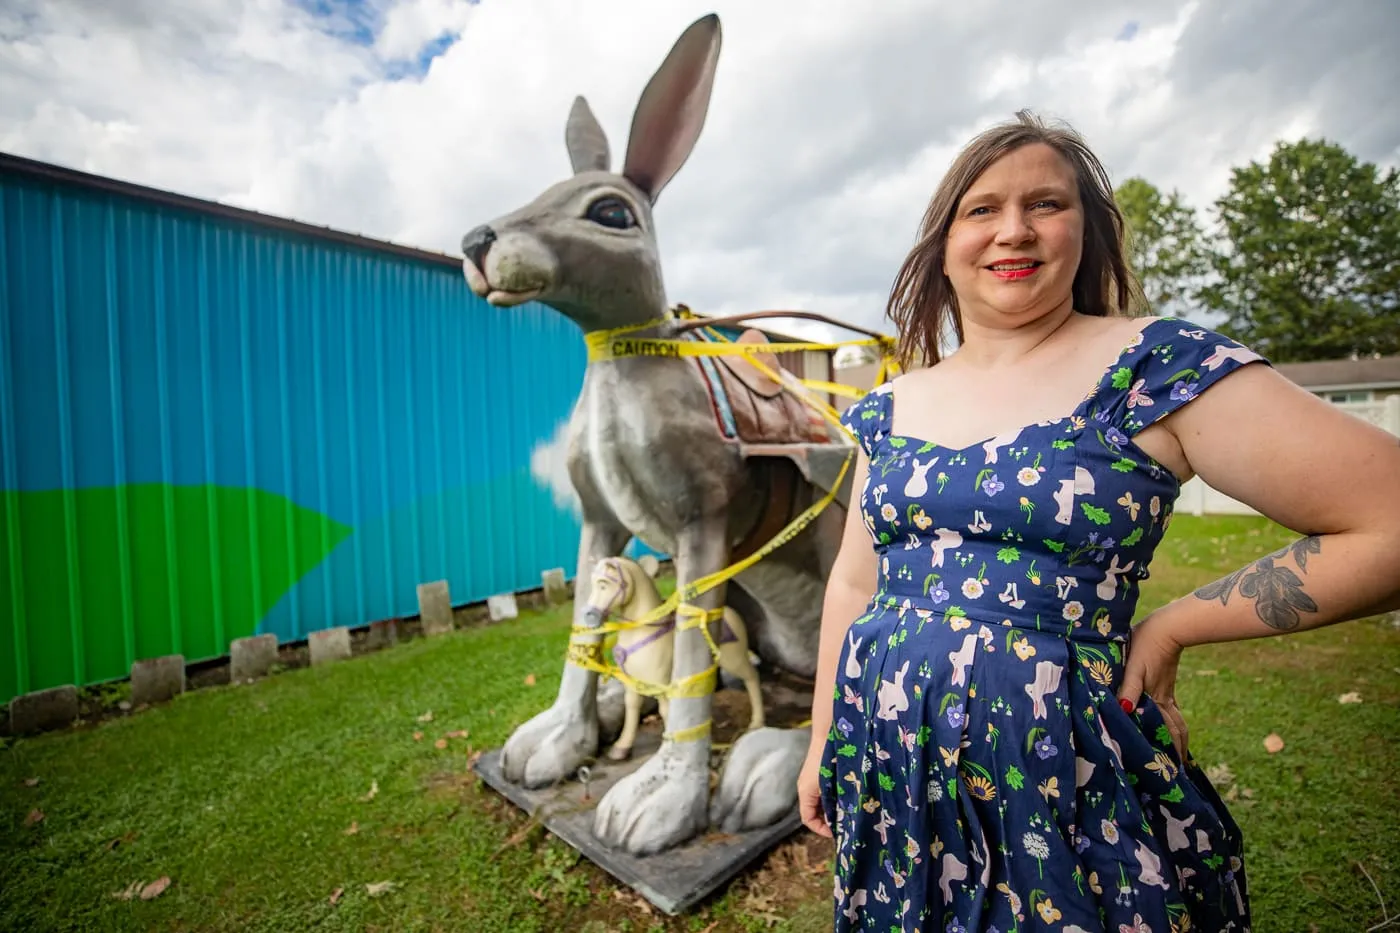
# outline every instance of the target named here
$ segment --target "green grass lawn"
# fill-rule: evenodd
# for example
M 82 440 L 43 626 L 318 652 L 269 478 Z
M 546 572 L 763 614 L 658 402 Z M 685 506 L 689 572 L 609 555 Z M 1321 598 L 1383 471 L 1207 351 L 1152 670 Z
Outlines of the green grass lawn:
M 9 741 L 0 752 L 0 930 L 339 931 L 695 931 L 815 931 L 829 928 L 828 843 L 804 832 L 758 863 L 687 918 L 663 918 L 478 783 L 467 767 L 471 751 L 500 745 L 513 727 L 549 702 L 557 686 L 568 617 L 559 609 L 502 625 L 464 630 L 323 668 L 293 670 L 254 684 L 194 691 L 167 705 L 59 734 Z M 1245 833 L 1258 933 L 1365 930 L 1383 919 L 1377 894 L 1357 866 L 1364 864 L 1393 914 L 1400 908 L 1400 630 L 1364 620 L 1312 633 L 1195 650 L 1184 658 L 1180 690 L 1197 758 L 1216 771 Z M 1292 538 L 1260 519 L 1178 517 L 1145 588 L 1144 611 Z M 112 895 L 162 877 L 173 879 L 167 891 L 150 901 Z M 1284 750 L 1270 755 L 1262 742 L 1272 732 L 1284 738 Z

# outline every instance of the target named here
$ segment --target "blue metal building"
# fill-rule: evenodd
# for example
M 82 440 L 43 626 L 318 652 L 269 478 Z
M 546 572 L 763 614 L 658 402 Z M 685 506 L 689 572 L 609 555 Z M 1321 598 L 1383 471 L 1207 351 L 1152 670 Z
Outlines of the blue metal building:
M 561 565 L 572 576 L 580 524 L 541 469 L 579 387 L 586 355 L 576 326 L 544 306 L 494 309 L 468 291 L 459 260 L 0 154 L 0 504 L 3 508 L 0 569 L 0 700 L 47 687 L 124 677 L 135 659 L 181 652 L 189 662 L 221 656 L 235 637 L 269 632 L 288 642 L 319 629 L 414 614 L 417 584 L 446 578 L 455 603 L 538 586 L 542 569 Z

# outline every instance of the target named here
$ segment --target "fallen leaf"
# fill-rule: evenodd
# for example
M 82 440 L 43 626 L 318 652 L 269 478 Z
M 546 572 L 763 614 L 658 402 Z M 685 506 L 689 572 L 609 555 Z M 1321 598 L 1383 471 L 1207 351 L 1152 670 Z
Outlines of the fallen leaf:
M 139 834 L 135 831 L 130 831 L 118 837 L 111 840 L 103 847 L 108 851 L 112 851 L 122 844 L 129 844 L 135 840 Z
M 45 815 L 40 809 L 32 809 L 23 822 L 25 826 L 30 826 L 35 825 L 41 822 L 45 819 Z
M 1338 702 L 1342 704 L 1354 704 L 1363 702 L 1359 692 L 1353 691 L 1338 696 Z
M 348 836 L 357 834 L 359 831 L 358 822 L 353 820 L 351 826 L 344 831 L 344 834 Z
M 162 876 L 161 878 L 145 886 L 141 891 L 139 896 L 141 900 L 146 901 L 152 900 L 164 893 L 171 883 L 171 879 L 167 876 Z
M 1267 752 L 1271 754 L 1275 754 L 1284 748 L 1284 740 L 1276 733 L 1271 733 L 1262 741 Z
M 1214 669 L 1200 669 L 1195 672 L 1197 676 L 1214 676 L 1218 674 L 1218 671 Z
M 448 744 L 447 740 L 445 738 L 441 738 L 436 740 L 434 744 L 437 749 L 441 750 L 447 748 Z
M 420 731 L 415 731 L 413 734 L 413 741 L 420 741 L 424 738 L 424 733 Z
M 418 722 L 425 723 L 433 721 L 434 717 L 434 713 L 430 710 L 416 718 Z
M 361 798 L 364 801 L 369 801 L 375 798 L 379 791 L 377 780 L 373 780 L 369 792 Z
M 463 729 L 461 730 L 455 730 L 445 734 L 445 738 L 459 738 L 464 739 L 469 737 L 469 733 L 468 730 Z
M 527 686 L 534 686 L 536 683 L 536 675 L 532 673 L 527 675 L 524 679 L 524 684 Z
M 396 883 L 392 881 L 383 881 L 379 882 L 366 884 L 367 894 L 372 897 L 377 897 L 392 890 L 396 887 Z
M 1222 762 L 1217 765 L 1206 767 L 1206 775 L 1211 784 L 1220 787 L 1230 784 L 1235 780 L 1235 776 L 1229 764 Z
M 330 895 L 329 902 L 332 905 L 337 904 L 344 892 L 344 887 L 339 887 Z
M 136 897 L 142 886 L 142 882 L 138 880 L 129 884 L 126 888 L 120 891 L 113 892 L 111 896 L 116 899 L 128 901 Z
M 34 787 L 38 786 L 40 782 L 40 778 L 36 777 L 31 777 L 24 780 L 23 784 L 27 787 Z

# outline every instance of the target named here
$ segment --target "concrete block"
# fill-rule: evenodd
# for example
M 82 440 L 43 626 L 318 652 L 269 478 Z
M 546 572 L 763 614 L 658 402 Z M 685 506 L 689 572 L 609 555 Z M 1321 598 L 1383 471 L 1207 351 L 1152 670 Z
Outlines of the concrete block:
M 418 584 L 417 591 L 422 628 L 424 636 L 434 636 L 453 631 L 453 616 L 448 583 L 445 579 L 429 583 Z
M 351 657 L 351 642 L 348 628 L 341 626 L 312 632 L 308 638 L 310 662 L 313 666 L 344 660 Z
M 492 622 L 508 619 L 514 619 L 518 617 L 518 607 L 514 593 L 508 593 L 488 597 L 487 603 L 489 616 Z
M 368 650 L 379 650 L 397 645 L 399 632 L 397 618 L 372 622 L 368 630 L 365 643 Z
M 546 604 L 555 605 L 567 602 L 571 595 L 565 578 L 564 570 L 560 568 L 545 570 L 542 574 L 543 593 Z
M 80 712 L 77 689 L 74 685 L 66 685 L 13 697 L 9 703 L 10 731 L 17 735 L 66 727 L 78 718 Z
M 266 676 L 278 657 L 278 643 L 276 634 L 268 634 L 246 637 L 234 640 L 230 645 L 230 679 L 234 683 Z
M 130 681 L 131 685 L 131 702 L 136 706 L 166 701 L 186 691 L 185 659 L 180 653 L 160 657 L 138 660 L 132 665 Z

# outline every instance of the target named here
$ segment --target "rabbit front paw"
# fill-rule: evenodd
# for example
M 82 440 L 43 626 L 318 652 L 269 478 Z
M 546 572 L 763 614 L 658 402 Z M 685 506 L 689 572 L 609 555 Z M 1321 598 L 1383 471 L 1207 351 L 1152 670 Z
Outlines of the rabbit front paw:
M 708 740 L 679 743 L 667 743 L 632 774 L 619 781 L 599 802 L 594 819 L 594 833 L 603 844 L 639 856 L 660 852 L 692 839 L 706 830 L 709 797 Z
M 503 772 L 507 780 L 531 789 L 555 783 L 574 774 L 581 765 L 596 753 L 599 740 L 599 726 L 595 709 L 575 709 L 557 702 L 516 729 L 503 748 L 501 761 Z

